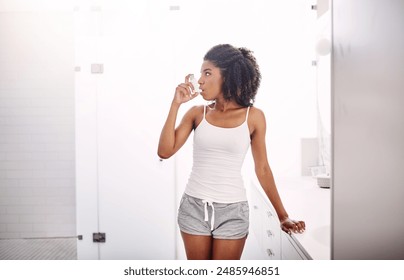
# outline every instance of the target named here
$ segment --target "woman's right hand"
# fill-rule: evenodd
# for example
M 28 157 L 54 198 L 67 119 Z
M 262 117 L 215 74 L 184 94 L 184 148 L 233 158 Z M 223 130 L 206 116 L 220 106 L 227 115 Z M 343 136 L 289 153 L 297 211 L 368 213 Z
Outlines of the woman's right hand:
M 175 94 L 173 102 L 180 104 L 185 103 L 193 99 L 198 96 L 199 93 L 194 91 L 195 90 L 192 84 L 189 80 L 189 78 L 191 74 L 188 74 L 185 78 L 185 82 L 178 85 L 176 88 Z

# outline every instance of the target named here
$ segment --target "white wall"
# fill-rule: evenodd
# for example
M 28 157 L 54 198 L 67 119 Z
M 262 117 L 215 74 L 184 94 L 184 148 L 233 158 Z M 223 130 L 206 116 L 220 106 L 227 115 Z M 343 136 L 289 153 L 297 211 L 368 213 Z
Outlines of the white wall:
M 0 6 L 0 156 L 0 238 L 50 237 L 75 235 L 75 196 L 74 173 L 74 111 L 73 40 L 72 10 L 56 6 L 26 5 L 28 1 L 1 1 Z

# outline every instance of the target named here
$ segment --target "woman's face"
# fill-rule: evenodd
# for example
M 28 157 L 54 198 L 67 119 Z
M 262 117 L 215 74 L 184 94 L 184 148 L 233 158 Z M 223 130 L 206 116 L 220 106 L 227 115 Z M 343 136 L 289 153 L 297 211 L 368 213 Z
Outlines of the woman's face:
M 201 70 L 201 76 L 198 82 L 202 91 L 201 93 L 202 97 L 206 100 L 214 100 L 223 95 L 222 90 L 223 79 L 219 68 L 209 61 L 205 60 L 202 65 Z

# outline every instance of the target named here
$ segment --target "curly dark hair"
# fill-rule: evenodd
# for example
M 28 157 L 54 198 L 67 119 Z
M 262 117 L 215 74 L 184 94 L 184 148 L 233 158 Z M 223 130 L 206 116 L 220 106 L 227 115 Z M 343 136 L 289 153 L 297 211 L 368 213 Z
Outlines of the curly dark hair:
M 252 106 L 261 81 L 261 74 L 257 63 L 252 51 L 243 47 L 237 48 L 229 44 L 221 44 L 213 47 L 208 51 L 203 59 L 209 61 L 219 68 L 224 81 L 222 87 L 222 89 L 225 100 L 229 100 L 233 99 L 240 105 L 244 107 Z

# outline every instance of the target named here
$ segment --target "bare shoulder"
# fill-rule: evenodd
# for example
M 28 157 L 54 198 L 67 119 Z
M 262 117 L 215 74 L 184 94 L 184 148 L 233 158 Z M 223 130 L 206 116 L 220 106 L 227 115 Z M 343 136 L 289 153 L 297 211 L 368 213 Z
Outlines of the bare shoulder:
M 251 136 L 253 137 L 256 133 L 261 131 L 265 133 L 266 125 L 265 115 L 263 111 L 260 109 L 254 106 L 253 105 L 250 109 L 249 117 L 248 122 L 250 130 Z
M 193 106 L 189 109 L 190 112 L 191 110 L 193 114 L 198 114 L 202 113 L 203 115 L 204 105 L 195 105 Z
M 203 106 L 201 105 L 197 105 L 193 106 L 187 110 L 184 116 L 184 117 L 191 118 L 195 117 L 197 115 L 201 112 L 203 113 Z
M 184 119 L 187 119 L 187 121 L 192 122 L 193 126 L 195 127 L 199 125 L 203 118 L 203 115 L 204 105 L 194 105 L 196 106 L 192 106 L 186 113 L 185 112 Z
M 265 124 L 265 116 L 264 112 L 260 109 L 254 106 L 253 105 L 250 109 L 250 115 L 249 119 L 252 125 L 256 126 L 257 125 L 261 124 Z
M 254 106 L 250 107 L 250 114 L 253 119 L 256 119 L 265 118 L 265 116 L 264 112 L 260 109 Z

